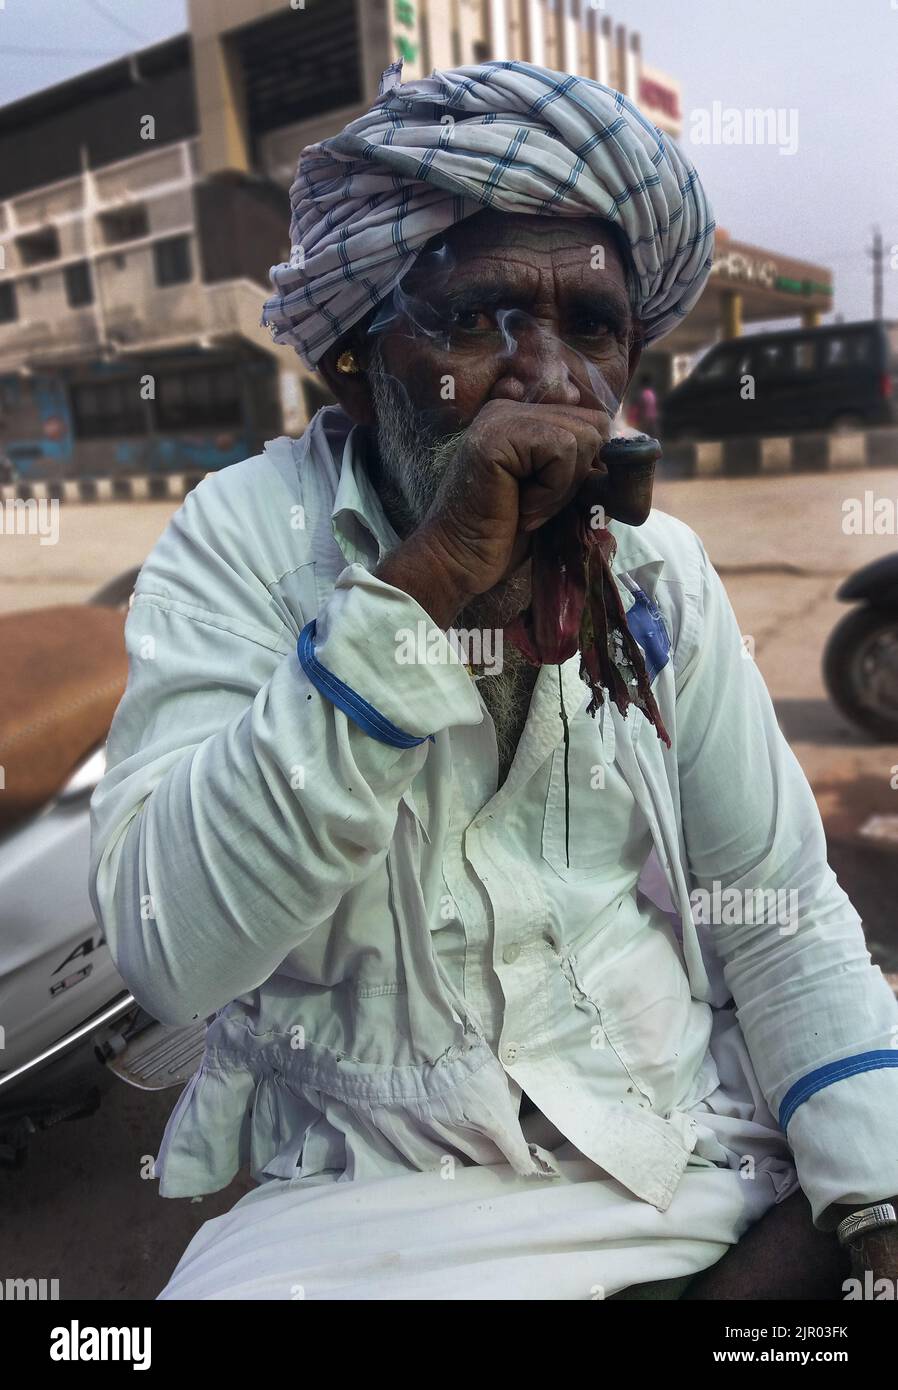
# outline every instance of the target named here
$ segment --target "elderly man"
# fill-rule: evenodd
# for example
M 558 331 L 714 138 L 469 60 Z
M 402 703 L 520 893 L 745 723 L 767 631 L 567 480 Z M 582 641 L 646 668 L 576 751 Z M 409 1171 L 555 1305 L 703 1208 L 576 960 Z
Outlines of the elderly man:
M 714 222 L 696 173 L 624 97 L 594 82 L 504 61 L 402 84 L 392 68 L 372 112 L 303 154 L 293 187 L 292 260 L 276 268 L 264 321 L 325 377 L 340 405 L 320 411 L 302 438 L 270 441 L 262 455 L 206 480 L 190 495 L 143 568 L 126 629 L 132 674 L 109 739 L 109 770 L 94 799 L 93 897 L 120 971 L 140 1002 L 165 1023 L 209 1019 L 205 1058 L 170 1117 L 156 1166 L 163 1197 L 209 1194 L 247 1165 L 260 1186 L 196 1235 L 161 1298 L 587 1298 L 640 1296 L 837 1298 L 850 1264 L 835 1227 L 855 1211 L 854 1263 L 882 1277 L 898 1274 L 892 1194 L 898 1191 L 898 1006 L 865 948 L 859 919 L 828 867 L 819 814 L 702 544 L 686 526 L 655 510 L 642 527 L 599 516 L 609 598 L 626 618 L 605 640 L 623 674 L 613 693 L 581 679 L 581 655 L 537 665 L 522 633 L 569 573 L 536 538 L 591 497 L 606 475 L 600 455 L 645 345 L 673 327 L 695 302 L 709 271 Z M 480 634 L 482 650 L 467 651 L 452 633 Z

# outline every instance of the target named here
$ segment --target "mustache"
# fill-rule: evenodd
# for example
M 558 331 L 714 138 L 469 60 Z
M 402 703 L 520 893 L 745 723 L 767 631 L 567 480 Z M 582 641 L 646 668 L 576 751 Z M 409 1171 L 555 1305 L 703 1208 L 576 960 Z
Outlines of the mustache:
M 470 427 L 466 427 L 447 435 L 426 447 L 428 471 L 436 475 L 442 475 L 447 465 L 454 457 L 466 439 Z

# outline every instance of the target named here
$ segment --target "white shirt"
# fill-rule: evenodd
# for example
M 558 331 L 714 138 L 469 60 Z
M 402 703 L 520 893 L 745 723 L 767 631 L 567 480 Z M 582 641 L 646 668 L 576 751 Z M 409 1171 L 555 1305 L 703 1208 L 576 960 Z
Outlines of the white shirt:
M 701 1114 L 721 1082 L 709 1040 L 732 995 L 760 1091 L 774 1115 L 782 1111 L 803 1187 L 824 1225 L 830 1203 L 877 1201 L 898 1191 L 898 1004 L 866 950 L 859 919 L 826 863 L 824 834 L 811 790 L 777 725 L 768 693 L 701 542 L 685 525 L 656 511 L 640 530 L 611 523 L 619 545 L 613 568 L 628 610 L 642 593 L 657 607 L 672 646 L 652 685 L 673 744 L 668 751 L 636 708 L 625 719 L 609 704 L 591 719 L 576 657 L 561 668 L 570 727 L 570 867 L 566 862 L 559 668 L 541 668 L 512 768 L 498 792 L 495 733 L 475 684 L 417 602 L 370 573 L 395 539 L 363 468 L 357 436 L 338 409 L 321 411 L 300 440 L 275 439 L 261 455 L 209 478 L 190 494 L 142 569 L 126 630 L 131 676 L 108 740 L 109 769 L 93 800 L 92 896 L 119 970 L 138 1000 L 164 1023 L 210 1017 L 205 1058 L 171 1116 L 156 1167 L 162 1196 L 194 1195 L 224 1187 L 245 1161 L 256 1176 L 330 1181 L 437 1167 L 448 1155 L 552 1178 L 552 1154 L 525 1139 L 517 1113 L 522 1088 L 569 1141 L 638 1197 L 666 1210 L 689 1162 L 732 1162 Z M 793 894 L 798 908 L 784 924 L 726 910 L 704 927 L 691 894 L 718 886 L 743 903 L 759 890 Z M 373 737 L 324 692 L 343 689 L 418 743 L 399 748 Z M 399 664 L 396 633 L 422 622 L 441 661 Z M 316 680 L 299 664 L 296 641 L 313 618 Z

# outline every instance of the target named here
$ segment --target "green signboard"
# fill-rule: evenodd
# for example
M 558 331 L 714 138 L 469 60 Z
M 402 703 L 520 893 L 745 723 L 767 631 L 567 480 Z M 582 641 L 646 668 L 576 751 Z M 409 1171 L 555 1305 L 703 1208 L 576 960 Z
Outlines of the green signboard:
M 776 276 L 774 283 L 774 288 L 785 292 L 808 295 L 817 294 L 832 297 L 833 291 L 832 286 L 813 281 L 792 279 L 784 276 Z

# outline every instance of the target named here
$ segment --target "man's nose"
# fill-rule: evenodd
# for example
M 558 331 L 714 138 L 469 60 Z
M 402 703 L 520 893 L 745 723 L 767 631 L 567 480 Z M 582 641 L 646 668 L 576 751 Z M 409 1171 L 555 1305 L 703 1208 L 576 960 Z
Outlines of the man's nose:
M 570 351 L 552 330 L 517 314 L 513 320 L 510 315 L 504 326 L 505 350 L 502 355 L 502 370 L 492 392 L 493 397 L 536 403 L 574 405 L 581 405 L 581 390 L 575 379 L 575 368 L 570 359 Z

